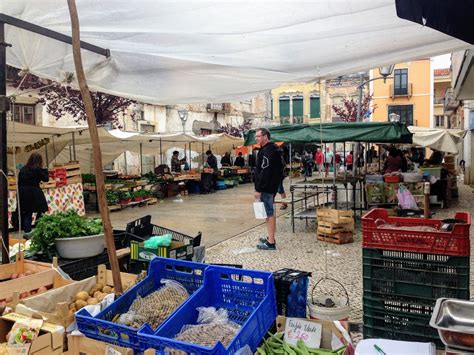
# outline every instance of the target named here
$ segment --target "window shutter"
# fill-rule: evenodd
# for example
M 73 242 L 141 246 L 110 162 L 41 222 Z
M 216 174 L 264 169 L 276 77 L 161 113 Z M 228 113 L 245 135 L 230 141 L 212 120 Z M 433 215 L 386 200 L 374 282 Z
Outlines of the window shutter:
M 310 99 L 310 117 L 313 118 L 320 118 L 320 97 L 318 96 L 312 96 Z

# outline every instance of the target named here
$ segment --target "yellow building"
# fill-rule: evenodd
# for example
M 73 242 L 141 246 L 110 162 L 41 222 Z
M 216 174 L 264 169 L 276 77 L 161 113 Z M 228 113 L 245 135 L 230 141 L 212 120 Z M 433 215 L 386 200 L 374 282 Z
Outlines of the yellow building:
M 324 107 L 324 82 L 312 82 L 314 83 L 288 84 L 276 88 L 271 91 L 272 97 L 272 111 L 271 115 L 274 123 L 313 123 L 320 122 L 321 117 L 325 121 L 324 112 L 320 107 Z
M 445 96 L 446 92 L 451 86 L 451 73 L 449 68 L 445 68 L 441 69 L 434 69 L 434 112 L 433 110 L 434 117 L 434 127 L 446 128 L 450 128 L 450 123 L 449 118 L 446 114 L 445 109 Z
M 370 92 L 373 93 L 373 103 L 376 107 L 371 120 L 385 122 L 389 120 L 389 114 L 394 113 L 399 115 L 401 122 L 411 125 L 423 127 L 433 127 L 433 73 L 430 59 L 422 59 L 404 63 L 396 64 L 393 74 L 387 78 L 386 83 L 382 80 L 375 80 L 370 83 Z M 379 76 L 378 70 L 370 70 L 370 79 Z

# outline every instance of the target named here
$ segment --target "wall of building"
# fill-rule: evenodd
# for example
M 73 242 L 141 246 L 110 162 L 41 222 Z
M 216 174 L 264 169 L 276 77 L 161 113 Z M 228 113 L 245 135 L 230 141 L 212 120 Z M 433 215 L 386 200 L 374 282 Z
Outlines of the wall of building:
M 408 69 L 408 82 L 412 87 L 412 96 L 397 96 L 392 98 L 390 90 L 394 83 L 393 75 L 385 82 L 382 80 L 376 80 L 372 82 L 373 100 L 377 107 L 372 117 L 374 121 L 379 121 L 384 122 L 388 121 L 388 107 L 391 105 L 413 105 L 413 125 L 424 127 L 431 127 L 431 115 L 432 109 L 430 104 L 433 91 L 433 87 L 431 65 L 431 59 L 423 59 L 409 62 L 400 63 L 395 65 L 395 69 Z M 378 70 L 370 70 L 370 78 L 379 77 Z
M 292 115 L 292 101 L 295 96 L 303 96 L 303 114 L 305 123 L 319 122 L 321 118 L 324 122 L 326 119 L 322 101 L 324 96 L 324 81 L 320 82 L 287 84 L 283 85 L 271 90 L 271 94 L 273 102 L 272 107 L 272 114 L 273 121 L 278 121 L 280 117 L 280 112 L 279 99 L 283 96 L 288 96 L 290 99 L 290 115 Z M 320 117 L 310 118 L 310 99 L 311 95 L 320 95 Z
M 325 84 L 324 101 L 324 110 L 326 119 L 333 122 L 341 120 L 337 116 L 332 105 L 341 106 L 344 98 L 348 99 L 352 99 L 357 102 L 359 98 L 359 92 L 358 87 L 360 83 L 360 74 L 350 75 L 350 76 L 337 79 L 326 80 Z M 363 98 L 368 92 L 367 86 L 364 86 L 363 91 Z M 368 76 L 363 73 L 363 81 L 368 80 Z

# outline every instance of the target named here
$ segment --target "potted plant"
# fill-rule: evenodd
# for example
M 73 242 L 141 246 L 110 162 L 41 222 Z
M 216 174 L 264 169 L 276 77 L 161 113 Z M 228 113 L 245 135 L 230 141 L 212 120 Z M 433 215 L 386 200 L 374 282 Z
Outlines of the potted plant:
M 149 196 L 149 192 L 145 190 L 142 189 L 142 190 L 135 191 L 133 194 L 133 201 L 138 202 L 142 201 Z
M 99 255 L 104 251 L 105 245 L 102 222 L 99 218 L 80 217 L 76 212 L 71 211 L 64 213 L 56 213 L 52 215 L 44 215 L 37 221 L 35 229 L 31 232 L 31 242 L 30 253 L 37 254 L 51 260 L 57 251 L 60 257 L 72 259 L 89 257 Z
M 119 202 L 119 198 L 118 193 L 111 191 L 107 191 L 106 194 L 107 203 L 109 206 L 113 205 L 117 205 Z
M 130 193 L 131 192 L 125 191 L 120 191 L 118 194 L 119 200 L 121 205 L 122 204 L 128 204 L 132 201 L 132 197 Z

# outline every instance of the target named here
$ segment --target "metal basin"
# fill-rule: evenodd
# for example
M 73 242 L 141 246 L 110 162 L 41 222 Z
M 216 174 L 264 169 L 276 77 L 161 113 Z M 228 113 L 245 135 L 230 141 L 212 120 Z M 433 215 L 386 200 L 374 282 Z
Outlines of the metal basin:
M 474 351 L 474 302 L 463 300 L 443 298 L 438 298 L 430 322 L 430 326 L 438 330 L 439 335 L 444 344 L 455 349 L 469 350 Z

